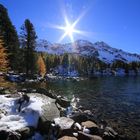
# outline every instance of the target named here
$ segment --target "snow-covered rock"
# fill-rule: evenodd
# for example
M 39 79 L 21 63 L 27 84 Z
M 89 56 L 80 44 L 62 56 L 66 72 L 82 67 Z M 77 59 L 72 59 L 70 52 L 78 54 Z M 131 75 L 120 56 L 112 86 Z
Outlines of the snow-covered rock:
M 18 102 L 19 98 L 15 97 L 9 97 L 5 95 L 0 95 L 1 100 L 0 101 L 0 109 L 5 111 L 1 111 L 0 118 L 1 116 L 0 123 L 0 130 L 5 130 L 5 129 L 10 131 L 13 130 L 18 130 L 25 127 L 30 126 L 31 126 L 35 128 L 37 127 L 39 118 L 42 117 L 46 117 L 47 120 L 49 120 L 49 118 L 52 120 L 57 117 L 59 117 L 59 112 L 57 108 L 54 103 L 55 101 L 55 100 L 47 96 L 35 93 L 36 94 L 29 94 L 30 99 L 29 103 L 24 103 L 23 102 L 22 107 L 20 112 L 18 112 Z M 47 115 L 44 115 L 45 114 Z
M 55 124 L 59 126 L 61 126 L 59 127 L 63 130 L 66 129 L 70 129 L 74 123 L 74 121 L 72 119 L 64 117 L 62 117 L 54 119 Z
M 0 125 L 0 130 L 4 130 L 5 129 L 10 131 L 13 130 L 17 130 L 27 126 L 30 126 L 37 127 L 38 120 L 39 118 L 39 114 L 43 113 L 42 112 L 42 108 L 41 107 L 43 104 L 43 99 L 39 98 L 41 97 L 31 96 L 30 101 L 31 102 L 27 104 L 23 107 L 21 112 L 17 112 L 16 99 L 14 98 L 10 98 L 5 95 L 0 95 L 1 100 L 0 101 L 0 108 L 6 111 L 8 113 L 4 114 L 1 114 Z

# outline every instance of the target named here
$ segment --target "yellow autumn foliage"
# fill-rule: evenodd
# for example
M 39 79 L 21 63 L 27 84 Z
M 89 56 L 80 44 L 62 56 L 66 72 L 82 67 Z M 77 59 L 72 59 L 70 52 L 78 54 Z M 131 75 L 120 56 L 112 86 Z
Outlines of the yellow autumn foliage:
M 0 40 L 0 71 L 2 72 L 6 72 L 8 69 L 8 63 L 6 51 L 4 47 L 3 48 L 3 43 L 1 39 Z
M 42 56 L 40 55 L 37 62 L 38 67 L 38 71 L 41 76 L 44 77 L 46 73 L 46 66 Z

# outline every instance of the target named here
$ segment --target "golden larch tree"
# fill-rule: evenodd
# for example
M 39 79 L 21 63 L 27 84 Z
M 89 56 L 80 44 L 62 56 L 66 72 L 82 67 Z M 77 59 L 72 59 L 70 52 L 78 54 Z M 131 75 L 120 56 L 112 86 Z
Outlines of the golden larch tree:
M 44 77 L 46 73 L 46 66 L 42 56 L 40 55 L 37 62 L 38 67 L 38 71 L 41 76 Z
M 3 43 L 0 37 L 0 71 L 2 72 L 6 72 L 8 69 L 8 62 L 7 57 L 6 50 L 3 46 Z

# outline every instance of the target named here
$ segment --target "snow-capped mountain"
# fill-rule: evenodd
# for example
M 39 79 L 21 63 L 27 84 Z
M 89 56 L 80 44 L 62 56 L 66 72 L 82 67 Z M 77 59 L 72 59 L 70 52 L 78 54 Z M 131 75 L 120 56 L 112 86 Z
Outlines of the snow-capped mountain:
M 49 42 L 45 40 L 39 40 L 37 44 L 37 51 L 48 52 L 46 53 L 55 54 L 60 54 L 69 53 L 73 53 L 81 55 L 92 55 L 97 52 L 96 48 L 94 48 L 93 44 L 89 42 L 82 40 L 78 40 L 73 43 L 61 44 L 52 44 Z
M 126 62 L 126 63 L 129 62 L 136 61 L 140 61 L 140 55 L 136 54 L 129 53 L 124 51 L 123 50 L 110 47 L 109 45 L 103 42 L 96 42 L 95 44 L 94 42 L 94 46 L 98 51 L 100 60 L 102 60 L 102 61 L 110 63 L 116 60 L 120 60 Z
M 84 40 L 78 40 L 73 43 L 61 44 L 53 44 L 45 40 L 39 40 L 37 43 L 37 51 L 48 52 L 46 53 L 55 54 L 73 53 L 80 55 L 88 56 L 92 56 L 94 54 L 98 54 L 98 58 L 102 61 L 106 63 L 111 63 L 116 60 L 120 60 L 126 62 L 126 63 L 134 61 L 139 61 L 140 63 L 140 55 L 136 54 L 129 53 L 122 50 L 110 47 L 109 45 L 104 42 L 100 42 L 92 43 L 88 41 Z

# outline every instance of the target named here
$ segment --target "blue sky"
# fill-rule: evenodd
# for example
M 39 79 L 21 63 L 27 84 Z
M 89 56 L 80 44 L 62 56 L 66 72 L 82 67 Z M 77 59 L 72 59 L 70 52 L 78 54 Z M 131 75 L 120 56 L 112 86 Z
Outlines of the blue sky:
M 103 41 L 107 43 L 111 46 L 117 48 L 122 49 L 129 52 L 136 53 L 140 53 L 140 0 L 0 0 L 0 3 L 4 5 L 8 9 L 9 15 L 19 34 L 20 28 L 26 18 L 29 18 L 34 25 L 39 39 L 46 39 L 51 42 L 58 42 L 59 38 L 64 34 L 64 30 L 59 30 L 51 27 L 52 24 L 64 26 L 65 25 L 64 16 L 64 12 L 68 19 L 72 24 L 82 13 L 86 13 L 84 15 L 76 25 L 75 28 L 81 30 L 88 32 L 84 35 L 74 34 L 74 39 L 86 39 L 92 42 L 99 41 Z M 71 41 L 68 36 L 61 42 L 66 43 Z

